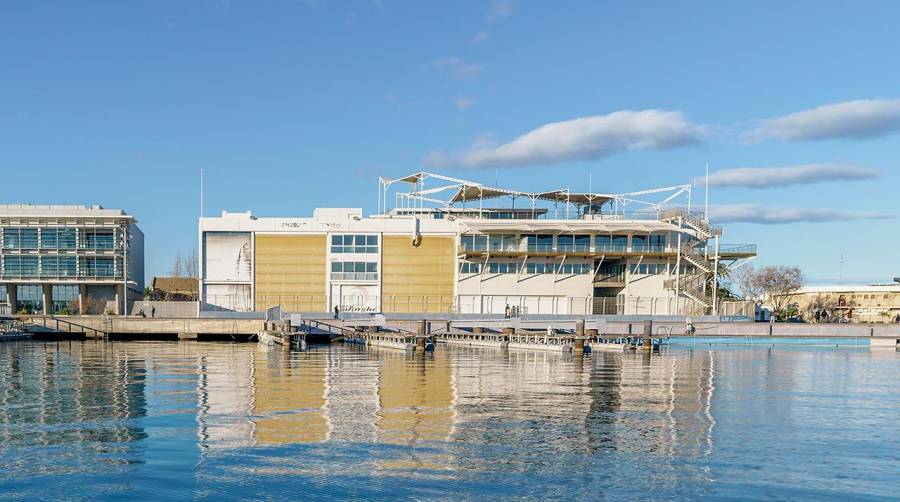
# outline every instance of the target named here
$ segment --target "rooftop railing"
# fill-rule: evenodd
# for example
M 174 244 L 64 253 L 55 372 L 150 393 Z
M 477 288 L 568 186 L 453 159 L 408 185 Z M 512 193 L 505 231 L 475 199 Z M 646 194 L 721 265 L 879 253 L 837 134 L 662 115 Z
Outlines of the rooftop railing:
M 757 245 L 753 244 L 720 244 L 719 249 L 719 254 L 751 254 L 753 255 L 757 254 Z M 715 252 L 715 246 L 709 246 L 708 249 L 711 254 Z

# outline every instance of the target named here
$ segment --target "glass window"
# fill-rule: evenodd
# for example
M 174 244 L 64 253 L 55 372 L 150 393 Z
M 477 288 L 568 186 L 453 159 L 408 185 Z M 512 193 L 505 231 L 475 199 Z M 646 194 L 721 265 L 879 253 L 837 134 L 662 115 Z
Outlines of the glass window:
M 542 252 L 547 252 L 552 251 L 553 241 L 553 236 L 544 234 L 545 235 L 528 235 L 526 238 L 529 251 Z
M 45 228 L 40 230 L 41 236 L 41 248 L 53 249 L 57 248 L 57 228 Z
M 115 271 L 114 260 L 110 258 L 99 258 L 87 257 L 81 259 L 80 276 L 87 277 L 115 277 Z
M 75 229 L 59 228 L 42 228 L 40 232 L 41 248 L 46 249 L 75 249 L 76 232 Z
M 77 285 L 53 285 L 51 288 L 51 313 L 56 314 L 78 314 L 78 305 L 79 289 Z
M 331 253 L 364 253 L 373 254 L 378 252 L 378 236 L 359 234 L 350 234 L 348 235 L 332 235 L 331 242 Z
M 476 274 L 480 273 L 480 263 L 470 262 L 462 262 L 461 267 L 461 273 L 466 274 Z
M 34 228 L 26 228 L 11 227 L 3 229 L 3 247 L 10 249 L 38 249 L 38 229 Z
M 38 256 L 3 256 L 3 275 L 7 277 L 38 277 Z
M 377 262 L 332 262 L 331 269 L 331 280 L 363 280 L 370 281 L 377 280 Z
M 18 285 L 16 288 L 16 298 L 17 308 L 21 311 L 23 310 L 30 313 L 43 312 L 43 288 L 39 285 Z
M 463 235 L 461 238 L 461 245 L 464 251 L 483 251 L 487 250 L 487 246 L 488 240 L 487 236 L 479 235 L 480 236 L 472 235 Z
M 575 251 L 580 252 L 588 252 L 590 249 L 590 235 L 574 235 L 574 245 Z
M 627 245 L 627 236 L 623 235 L 598 235 L 595 240 L 595 243 L 597 247 L 597 251 L 603 252 L 604 251 L 615 251 L 624 252 Z
M 111 229 L 88 229 L 84 231 L 84 234 L 81 248 L 92 249 L 114 249 L 114 231 Z

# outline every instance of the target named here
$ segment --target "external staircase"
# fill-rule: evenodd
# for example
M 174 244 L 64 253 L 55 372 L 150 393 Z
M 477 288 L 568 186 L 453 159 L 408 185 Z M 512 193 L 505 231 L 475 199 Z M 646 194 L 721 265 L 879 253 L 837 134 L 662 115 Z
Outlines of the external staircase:
M 679 225 L 690 230 L 696 238 L 688 238 L 682 241 L 680 248 L 681 259 L 694 267 L 694 272 L 680 275 L 680 277 L 666 280 L 664 285 L 667 289 L 676 290 L 680 296 L 691 300 L 694 307 L 691 313 L 697 315 L 706 313 L 712 306 L 711 290 L 708 286 L 709 275 L 715 272 L 716 264 L 715 257 L 709 255 L 707 244 L 708 239 L 721 235 L 721 227 L 708 224 L 707 220 L 682 208 L 675 208 L 659 211 L 658 217 L 660 221 Z

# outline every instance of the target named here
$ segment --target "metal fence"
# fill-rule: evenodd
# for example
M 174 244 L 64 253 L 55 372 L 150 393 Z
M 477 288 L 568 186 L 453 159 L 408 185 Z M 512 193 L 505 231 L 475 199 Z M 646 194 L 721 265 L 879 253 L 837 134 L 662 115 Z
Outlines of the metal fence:
M 685 298 L 665 297 L 627 297 L 623 295 L 603 297 L 572 297 L 552 295 L 387 295 L 383 297 L 356 295 L 338 296 L 320 295 L 261 295 L 256 298 L 255 307 L 248 299 L 236 299 L 232 296 L 216 297 L 209 295 L 201 305 L 202 312 L 241 312 L 262 311 L 269 306 L 280 305 L 284 312 L 305 313 L 333 313 L 336 306 L 342 314 L 351 313 L 365 314 L 384 313 L 406 314 L 423 313 L 446 314 L 505 314 L 507 307 L 514 308 L 521 314 L 574 315 L 698 315 L 706 313 L 694 302 Z M 753 302 L 733 301 L 719 301 L 717 314 L 727 316 L 746 316 L 753 317 L 755 309 Z M 163 303 L 196 303 L 192 302 L 158 302 Z

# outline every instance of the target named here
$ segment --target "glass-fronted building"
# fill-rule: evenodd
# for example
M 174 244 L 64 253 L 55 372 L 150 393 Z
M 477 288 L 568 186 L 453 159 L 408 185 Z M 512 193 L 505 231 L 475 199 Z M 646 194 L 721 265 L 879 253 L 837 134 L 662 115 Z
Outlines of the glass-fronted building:
M 0 206 L 0 303 L 8 303 L 13 313 L 76 314 L 98 314 L 109 311 L 123 312 L 124 302 L 140 298 L 144 285 L 144 262 L 143 235 L 134 217 L 118 209 L 107 209 L 96 206 L 40 205 L 13 204 Z

